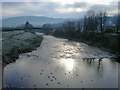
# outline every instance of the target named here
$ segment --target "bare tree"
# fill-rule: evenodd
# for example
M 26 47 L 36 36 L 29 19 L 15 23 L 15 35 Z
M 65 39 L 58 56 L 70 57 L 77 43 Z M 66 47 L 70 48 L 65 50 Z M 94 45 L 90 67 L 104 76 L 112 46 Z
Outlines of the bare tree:
M 96 15 L 97 14 L 93 11 L 88 11 L 84 17 L 84 30 L 86 31 L 90 31 L 95 32 L 93 31 L 97 30 L 97 28 L 98 22 L 97 24 L 98 21 Z
M 107 16 L 106 12 L 102 12 L 102 11 L 97 14 L 97 15 L 100 28 L 100 31 L 103 32 L 104 32 L 104 27 L 105 29 L 104 25 L 105 27 L 105 21 L 106 23 Z

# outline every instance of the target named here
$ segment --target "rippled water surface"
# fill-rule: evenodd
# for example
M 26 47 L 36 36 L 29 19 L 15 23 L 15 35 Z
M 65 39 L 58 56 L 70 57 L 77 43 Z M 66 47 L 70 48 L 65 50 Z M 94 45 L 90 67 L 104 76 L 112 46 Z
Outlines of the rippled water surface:
M 44 36 L 44 39 L 40 47 L 38 47 L 35 51 L 28 53 L 20 55 L 19 59 L 14 63 L 12 63 L 8 65 L 4 68 L 3 79 L 3 83 L 5 87 L 9 87 L 28 88 L 78 88 L 117 88 L 118 86 L 118 63 L 109 59 L 112 55 L 97 48 L 89 46 L 83 43 L 79 43 L 71 41 L 69 41 L 65 39 L 61 39 L 50 36 Z M 96 58 L 93 60 L 88 60 L 84 58 Z

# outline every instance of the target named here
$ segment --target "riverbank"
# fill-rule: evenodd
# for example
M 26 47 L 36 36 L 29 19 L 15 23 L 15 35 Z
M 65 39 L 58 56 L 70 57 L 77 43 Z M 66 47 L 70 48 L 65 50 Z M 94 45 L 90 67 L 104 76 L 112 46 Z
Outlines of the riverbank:
M 34 50 L 38 47 L 39 47 L 43 39 L 43 36 L 41 35 L 37 35 L 34 33 L 22 31 L 10 31 L 6 32 L 3 32 L 2 48 L 2 60 L 3 66 L 4 66 L 10 63 L 15 62 L 18 57 L 19 59 L 19 55 L 23 53 L 30 52 Z
M 92 47 L 86 44 L 78 42 L 70 41 L 66 39 L 57 38 L 52 36 L 46 35 L 44 35 L 44 40 L 42 41 L 41 46 L 37 48 L 37 50 L 25 54 L 21 54 L 19 58 L 16 62 L 5 66 L 3 73 L 3 85 L 5 88 L 9 88 L 9 87 L 17 89 L 18 88 L 117 88 L 118 86 L 118 63 L 111 60 L 110 61 L 111 54 L 100 49 L 95 47 Z M 84 60 L 84 58 L 95 58 L 95 60 Z M 107 58 L 102 58 L 103 57 L 109 57 Z M 101 58 L 103 59 L 102 60 L 98 60 Z
M 120 46 L 119 48 L 120 44 L 120 34 L 110 33 L 103 33 L 105 34 L 101 33 L 87 32 L 81 32 L 80 34 L 75 37 L 68 37 L 64 36 L 64 34 L 61 36 L 57 35 L 53 35 L 53 36 L 61 38 L 63 38 L 67 39 L 71 41 L 81 42 L 87 44 L 91 46 L 100 48 L 100 49 L 111 53 L 115 55 L 117 57 L 113 57 L 113 59 L 118 60 L 116 61 L 120 62 L 119 60 L 120 56 Z

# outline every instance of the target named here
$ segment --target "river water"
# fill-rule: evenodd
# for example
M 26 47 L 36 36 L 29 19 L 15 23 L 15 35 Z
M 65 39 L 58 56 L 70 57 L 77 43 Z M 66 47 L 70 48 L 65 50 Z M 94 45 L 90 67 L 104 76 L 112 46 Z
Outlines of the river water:
M 64 39 L 57 38 L 52 36 L 44 36 L 44 39 L 40 47 L 37 48 L 37 50 L 28 53 L 22 54 L 20 55 L 18 60 L 14 63 L 12 63 L 8 65 L 4 68 L 3 77 L 3 83 L 4 87 L 29 88 L 117 88 L 118 86 L 118 63 L 110 59 L 109 58 L 113 56 L 113 55 L 107 52 L 101 50 L 95 47 L 92 47 L 85 44 L 71 41 Z M 94 60 L 84 59 L 86 58 L 95 58 Z

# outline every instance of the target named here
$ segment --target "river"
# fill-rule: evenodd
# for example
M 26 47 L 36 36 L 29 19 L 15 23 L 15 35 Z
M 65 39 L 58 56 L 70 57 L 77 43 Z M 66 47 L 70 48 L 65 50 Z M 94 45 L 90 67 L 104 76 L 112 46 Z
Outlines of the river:
M 5 66 L 3 74 L 3 83 L 4 87 L 29 88 L 117 88 L 118 86 L 118 63 L 110 59 L 113 55 L 107 52 L 101 50 L 95 47 L 92 47 L 85 44 L 67 40 L 68 39 L 62 39 L 51 36 L 46 35 L 40 47 L 39 47 L 34 51 L 27 53 L 22 54 L 20 55 L 18 61 L 17 59 L 15 63 L 8 64 L 10 65 Z M 96 58 L 93 60 L 87 60 L 84 58 Z

